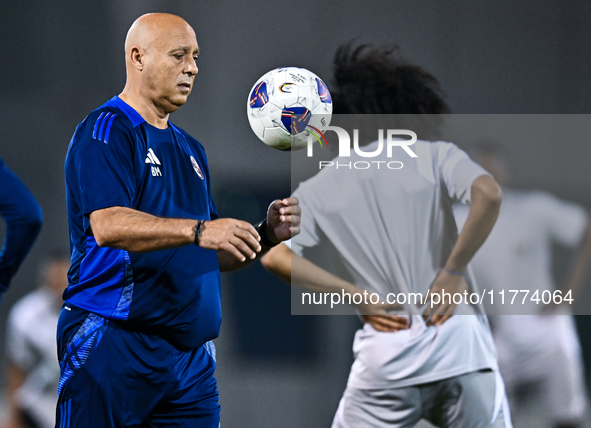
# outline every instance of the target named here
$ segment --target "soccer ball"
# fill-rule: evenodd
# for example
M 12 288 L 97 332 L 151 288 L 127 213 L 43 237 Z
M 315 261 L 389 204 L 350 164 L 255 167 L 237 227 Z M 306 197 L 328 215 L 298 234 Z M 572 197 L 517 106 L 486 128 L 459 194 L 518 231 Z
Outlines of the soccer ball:
M 306 147 L 309 134 L 322 143 L 324 137 L 321 132 L 321 128 L 329 125 L 332 112 L 332 99 L 325 83 L 313 73 L 303 68 L 285 67 L 272 70 L 260 78 L 251 89 L 247 107 L 248 118 L 252 129 L 259 138 L 266 144 L 279 150 L 293 150 Z

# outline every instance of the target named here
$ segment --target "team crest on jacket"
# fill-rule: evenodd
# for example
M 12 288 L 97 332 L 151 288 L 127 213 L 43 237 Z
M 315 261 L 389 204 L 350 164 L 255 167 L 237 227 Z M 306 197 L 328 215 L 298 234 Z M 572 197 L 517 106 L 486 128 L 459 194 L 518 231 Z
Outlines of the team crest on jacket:
M 202 171 L 197 162 L 193 156 L 190 156 L 190 159 L 193 167 L 199 178 L 203 180 L 204 179 L 204 175 Z

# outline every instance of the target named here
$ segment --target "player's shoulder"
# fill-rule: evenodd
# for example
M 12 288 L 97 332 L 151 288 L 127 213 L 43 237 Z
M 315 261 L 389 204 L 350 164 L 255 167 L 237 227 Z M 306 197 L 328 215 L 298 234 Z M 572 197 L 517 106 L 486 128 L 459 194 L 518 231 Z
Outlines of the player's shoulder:
M 417 142 L 411 147 L 415 152 L 417 156 L 417 167 L 422 174 L 435 174 L 436 177 L 442 168 L 449 170 L 453 169 L 460 160 L 469 159 L 465 152 L 452 142 L 438 140 L 434 141 L 417 140 Z M 426 172 L 431 169 L 434 172 Z
M 534 210 L 541 212 L 546 212 L 553 209 L 557 210 L 562 209 L 574 208 L 584 210 L 581 206 L 573 202 L 561 199 L 555 195 L 549 192 L 541 190 L 536 190 L 534 191 L 520 192 L 521 197 L 524 202 Z
M 324 168 L 318 172 L 318 173 L 304 181 L 300 182 L 293 195 L 298 197 L 302 201 L 309 205 L 313 203 L 313 201 L 326 201 L 330 196 L 334 196 L 335 192 L 339 187 L 336 183 L 338 183 L 338 175 L 333 172 L 330 168 Z M 336 157 L 334 161 L 336 162 Z
M 536 206 L 536 208 L 542 207 L 546 205 L 554 204 L 561 201 L 560 199 L 554 195 L 546 191 L 540 190 L 533 190 L 529 191 L 519 190 L 511 190 L 511 195 L 515 198 L 520 200 L 527 204 Z
M 134 109 L 124 102 L 118 97 L 114 97 L 90 113 L 78 126 L 74 134 L 73 140 L 96 140 L 108 144 L 112 135 L 118 134 L 122 134 L 132 135 L 132 130 L 141 124 L 146 121 Z
M 429 148 L 431 152 L 433 152 L 438 160 L 442 161 L 451 156 L 458 154 L 461 156 L 465 156 L 466 154 L 463 150 L 454 143 L 446 141 L 432 141 L 434 142 L 417 141 L 417 144 L 421 143 L 426 144 Z
M 539 190 L 525 190 L 509 188 L 510 189 L 503 189 L 503 205 L 506 210 L 515 210 L 524 213 L 528 213 L 529 217 L 534 218 L 545 217 L 548 213 L 555 212 L 568 204 L 547 191 Z

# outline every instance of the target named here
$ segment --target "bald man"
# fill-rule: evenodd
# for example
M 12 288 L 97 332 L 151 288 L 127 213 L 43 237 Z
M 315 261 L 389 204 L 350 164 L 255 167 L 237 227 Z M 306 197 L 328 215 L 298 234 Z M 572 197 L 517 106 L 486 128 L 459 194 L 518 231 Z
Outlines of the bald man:
M 256 259 L 271 247 L 299 232 L 299 207 L 295 199 L 276 200 L 270 206 L 265 219 L 256 226 L 234 219 L 219 219 L 211 194 L 210 174 L 203 145 L 169 121 L 169 115 L 185 103 L 193 87 L 199 50 L 195 32 L 181 17 L 167 14 L 149 14 L 141 17 L 130 27 L 125 44 L 127 81 L 123 92 L 90 114 L 77 128 L 70 144 L 65 165 L 71 248 L 71 267 L 58 327 L 58 350 L 61 367 L 57 427 L 219 427 L 218 393 L 214 376 L 215 348 L 211 340 L 218 336 L 221 317 L 220 292 L 220 272 L 239 268 Z

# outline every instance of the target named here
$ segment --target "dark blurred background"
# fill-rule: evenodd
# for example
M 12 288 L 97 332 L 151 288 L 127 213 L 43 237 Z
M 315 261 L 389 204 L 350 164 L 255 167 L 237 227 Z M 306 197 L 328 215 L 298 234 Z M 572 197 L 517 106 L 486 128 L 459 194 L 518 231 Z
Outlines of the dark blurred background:
M 63 161 L 71 135 L 84 116 L 121 91 L 125 82 L 123 44 L 127 29 L 140 14 L 157 11 L 180 14 L 195 28 L 201 50 L 194 90 L 189 103 L 172 116 L 172 120 L 201 141 L 207 149 L 216 201 L 222 216 L 232 216 L 255 222 L 262 217 L 269 201 L 290 193 L 290 157 L 262 145 L 250 130 L 246 115 L 246 100 L 252 85 L 262 74 L 280 65 L 310 68 L 330 85 L 332 57 L 338 45 L 354 38 L 361 42 L 397 42 L 408 58 L 425 67 L 440 79 L 454 113 L 509 114 L 582 114 L 591 112 L 591 45 L 591 2 L 539 0 L 534 2 L 450 0 L 404 1 L 346 0 L 286 2 L 282 0 L 238 2 L 206 1 L 104 0 L 99 2 L 53 1 L 3 1 L 0 16 L 0 128 L 0 156 L 33 192 L 44 210 L 45 222 L 39 240 L 2 300 L 0 316 L 0 346 L 3 342 L 6 313 L 15 300 L 35 287 L 37 262 L 51 250 L 69 248 L 64 192 Z M 352 336 L 359 323 L 355 317 L 292 317 L 289 313 L 289 288 L 265 274 L 259 264 L 224 278 L 224 320 L 218 346 L 218 375 L 224 427 L 328 427 L 345 385 L 352 357 Z M 540 188 L 591 208 L 591 171 L 587 166 L 591 147 L 585 144 L 569 145 L 569 140 L 540 145 L 530 140 L 506 147 L 518 188 Z M 591 355 L 588 321 L 578 318 L 587 355 Z

